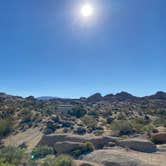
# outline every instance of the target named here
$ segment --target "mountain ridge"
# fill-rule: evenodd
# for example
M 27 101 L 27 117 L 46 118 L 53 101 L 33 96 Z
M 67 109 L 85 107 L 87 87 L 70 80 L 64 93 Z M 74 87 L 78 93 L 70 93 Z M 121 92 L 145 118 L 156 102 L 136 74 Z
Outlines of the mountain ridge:
M 83 99 L 84 100 L 98 102 L 96 101 L 107 100 L 113 100 L 118 99 L 116 100 L 122 101 L 127 99 L 131 100 L 142 99 L 164 99 L 165 101 L 166 97 L 166 92 L 162 91 L 158 91 L 155 93 L 151 95 L 145 96 L 141 96 L 143 97 L 133 95 L 130 93 L 123 91 L 119 92 L 115 94 L 111 93 L 110 94 L 102 95 L 102 94 L 98 92 L 93 94 L 88 97 L 72 98 L 55 97 L 51 96 L 44 96 L 38 97 L 35 99 L 44 100 L 65 99 L 73 100 L 74 99 L 79 100 Z

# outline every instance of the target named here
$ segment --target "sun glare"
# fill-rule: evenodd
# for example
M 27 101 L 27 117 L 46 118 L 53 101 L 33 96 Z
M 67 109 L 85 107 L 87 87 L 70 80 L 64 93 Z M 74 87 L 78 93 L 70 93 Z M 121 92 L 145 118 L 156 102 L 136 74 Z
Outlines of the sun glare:
M 89 4 L 86 4 L 82 6 L 81 11 L 81 15 L 84 17 L 89 17 L 93 15 L 93 11 L 94 11 L 93 7 Z

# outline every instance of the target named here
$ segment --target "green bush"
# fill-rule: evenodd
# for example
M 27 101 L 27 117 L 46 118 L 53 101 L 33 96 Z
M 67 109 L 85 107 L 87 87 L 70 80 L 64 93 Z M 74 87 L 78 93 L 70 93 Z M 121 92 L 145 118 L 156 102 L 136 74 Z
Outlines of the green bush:
M 52 121 L 48 121 L 45 129 L 44 130 L 45 135 L 46 134 L 50 134 L 55 132 L 57 128 L 56 123 L 55 123 Z
M 148 124 L 150 125 L 145 125 L 142 129 L 143 132 L 151 133 L 153 131 L 154 127 L 152 124 Z
M 127 121 L 123 120 L 115 120 L 117 121 L 113 121 L 111 125 L 111 129 L 119 135 L 130 135 L 134 133 L 134 130 L 132 125 L 131 122 L 126 120 Z
M 84 116 L 87 112 L 84 108 L 80 107 L 75 107 L 77 108 L 73 108 L 70 112 L 69 110 L 69 114 L 78 118 L 80 118 Z
M 87 154 L 91 152 L 95 149 L 93 144 L 90 142 L 85 142 L 83 146 L 80 148 L 76 149 L 72 151 L 72 155 L 75 157 L 79 157 L 80 155 Z
M 40 165 L 45 166 L 72 166 L 72 160 L 73 160 L 70 156 L 62 155 L 56 158 L 52 157 L 54 156 L 49 156 L 44 160 L 43 164 Z
M 37 146 L 39 147 L 35 147 L 32 152 L 31 154 L 32 158 L 32 159 L 36 159 L 43 158 L 50 154 L 53 154 L 54 153 L 53 148 L 46 146 Z
M 85 152 L 83 153 L 89 153 L 91 152 L 95 149 L 94 145 L 90 142 L 85 142 L 83 151 Z
M 166 126 L 166 118 L 164 117 L 160 117 L 162 118 L 159 118 L 153 121 L 153 125 L 157 127 L 162 126 Z
M 6 162 L 4 158 L 0 158 L 0 166 L 16 166 L 12 164 L 11 164 L 7 162 Z
M 10 147 L 7 147 L 0 149 L 0 155 L 1 159 L 0 162 L 4 164 L 11 165 L 13 166 L 14 165 L 18 166 L 25 157 L 25 155 L 24 150 L 23 150 L 19 148 L 8 146 Z M 0 165 L 1 166 L 1 163 Z
M 72 158 L 68 156 L 58 156 L 60 157 L 56 158 L 55 166 L 71 166 L 72 164 Z

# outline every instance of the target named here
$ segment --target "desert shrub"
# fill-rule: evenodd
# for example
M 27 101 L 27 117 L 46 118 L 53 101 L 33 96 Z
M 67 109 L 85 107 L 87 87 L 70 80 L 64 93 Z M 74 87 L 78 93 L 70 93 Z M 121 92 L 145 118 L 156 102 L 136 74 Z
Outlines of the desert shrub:
M 106 110 L 108 109 L 104 110 L 101 111 L 103 112 L 100 112 L 104 118 L 107 118 L 108 116 L 112 116 L 112 110 L 110 109 Z
M 95 129 L 97 125 L 97 122 L 95 118 L 91 116 L 87 115 L 83 117 L 82 120 L 82 121 L 88 128 Z
M 73 160 L 70 156 L 64 155 L 62 155 L 56 158 L 52 157 L 54 156 L 49 156 L 45 159 L 43 164 L 40 165 L 45 166 L 72 166 L 72 160 Z
M 96 118 L 100 117 L 99 116 L 99 112 L 97 108 L 96 110 L 95 108 L 91 110 L 88 112 L 88 115 L 90 115 Z
M 50 134 L 56 131 L 57 128 L 59 128 L 56 122 L 55 124 L 53 121 L 48 121 L 46 125 L 46 129 L 45 127 L 44 132 L 46 134 Z
M 80 107 L 75 107 L 77 108 L 74 108 L 70 111 L 68 112 L 69 114 L 78 118 L 80 118 L 84 116 L 87 112 L 84 108 Z
M 59 116 L 55 116 L 55 115 L 51 118 L 52 120 L 52 121 L 56 122 L 54 123 L 59 123 L 60 119 Z
M 166 116 L 166 109 L 161 108 L 163 109 L 159 109 L 156 111 L 156 115 L 157 114 L 160 116 Z
M 27 109 L 25 109 L 21 111 L 21 115 L 22 119 L 21 123 L 30 123 L 32 119 L 33 115 L 31 111 Z
M 95 149 L 93 144 L 90 142 L 85 142 L 83 146 L 81 148 L 75 149 L 73 150 L 71 154 L 75 157 L 79 157 L 80 155 L 87 154 L 91 152 Z
M 109 116 L 106 120 L 108 124 L 111 124 L 113 122 L 114 118 Z
M 62 127 L 70 128 L 70 127 L 74 126 L 74 123 L 70 121 L 61 121 Z
M 118 120 L 114 121 L 113 121 L 111 125 L 111 129 L 116 133 L 119 135 L 130 135 L 134 133 L 134 130 L 132 125 L 130 121 Z
M 134 119 L 130 121 L 134 130 L 138 133 L 143 133 L 148 132 L 148 133 L 152 131 L 153 128 L 151 124 L 151 120 L 146 114 L 143 118 L 141 117 Z
M 31 154 L 32 158 L 32 159 L 36 159 L 43 158 L 50 154 L 53 154 L 54 152 L 53 148 L 52 147 L 44 146 L 37 146 L 39 147 L 35 147 L 32 152 Z
M 143 125 L 149 125 L 147 124 L 151 123 L 151 118 L 150 120 L 149 116 L 145 115 L 144 117 L 137 118 L 136 117 L 135 122 Z
M 126 120 L 126 116 L 127 117 L 124 112 L 120 112 L 117 117 L 118 120 Z
M 60 156 L 56 158 L 54 166 L 71 166 L 72 164 L 72 158 L 68 156 L 63 155 L 61 156 Z
M 157 119 L 153 121 L 153 125 L 157 127 L 162 126 L 166 126 L 166 121 L 165 117 L 160 117 L 162 118 L 157 118 Z
M 0 158 L 0 166 L 16 166 L 13 164 L 9 164 L 11 163 L 6 162 L 4 158 Z
M 86 134 L 86 129 L 82 127 L 79 127 L 75 129 L 74 132 L 75 134 L 82 135 Z
M 143 132 L 151 133 L 153 131 L 154 127 L 152 124 L 148 124 L 150 125 L 145 125 L 142 129 Z
M 143 131 L 143 127 L 146 126 L 144 124 L 134 119 L 135 120 L 132 120 L 130 121 L 132 125 L 132 126 L 137 133 L 141 133 Z
M 1 149 L 0 150 L 0 155 L 1 159 L 0 162 L 4 164 L 7 164 L 7 166 L 9 165 L 10 166 L 14 166 L 12 165 L 17 166 L 18 166 L 25 157 L 25 155 L 24 150 L 23 150 L 19 148 L 8 146 L 10 147 L 5 147 Z
M 12 130 L 12 124 L 10 120 L 0 120 L 0 138 L 5 136 L 9 134 Z
M 71 155 L 75 158 L 80 157 L 78 156 L 82 155 L 82 149 L 74 149 L 71 153 Z
M 95 149 L 93 143 L 89 142 L 85 142 L 84 145 L 84 153 L 89 153 L 93 151 Z

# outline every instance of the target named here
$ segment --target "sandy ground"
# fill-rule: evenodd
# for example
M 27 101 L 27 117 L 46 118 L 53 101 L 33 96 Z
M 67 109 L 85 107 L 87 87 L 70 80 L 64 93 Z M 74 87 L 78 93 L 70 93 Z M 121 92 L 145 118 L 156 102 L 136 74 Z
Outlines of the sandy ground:
M 17 146 L 23 143 L 26 143 L 27 147 L 27 150 L 30 151 L 37 145 L 40 140 L 42 136 L 42 134 L 39 130 L 38 128 L 32 128 L 34 129 L 29 129 L 24 132 L 19 133 L 15 135 L 12 135 L 5 139 L 4 144 L 5 142 L 5 146 L 11 145 L 13 146 Z

